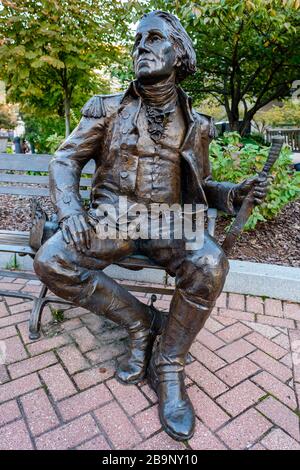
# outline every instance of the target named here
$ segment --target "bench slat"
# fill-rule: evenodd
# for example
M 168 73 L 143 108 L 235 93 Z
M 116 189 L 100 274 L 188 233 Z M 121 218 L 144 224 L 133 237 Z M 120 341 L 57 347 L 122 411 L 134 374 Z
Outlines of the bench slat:
M 0 182 L 13 183 L 20 183 L 25 184 L 23 183 L 32 184 L 39 184 L 48 185 L 49 183 L 49 177 L 47 176 L 31 175 L 21 174 L 23 173 L 14 174 L 0 173 Z M 91 186 L 91 178 L 81 178 L 80 181 L 80 186 Z
M 1 187 L 0 185 L 0 194 L 18 195 L 23 196 L 29 197 L 32 196 L 43 196 L 41 197 L 49 196 L 49 189 L 47 188 L 38 188 L 27 186 L 29 187 L 11 186 L 5 186 Z M 84 190 L 80 190 L 80 194 L 83 199 L 89 199 L 90 197 L 90 191 Z
M 0 244 L 0 252 L 8 252 L 27 255 L 33 254 L 34 256 L 35 252 L 31 247 L 27 246 L 3 244 L 4 245 Z
M 30 155 L 24 154 L 5 154 L 1 153 L 0 156 L 0 169 L 3 170 L 26 171 L 44 171 L 48 172 L 48 167 L 51 155 L 44 155 L 34 154 Z M 94 174 L 95 165 L 94 161 L 89 161 L 83 170 L 83 173 Z

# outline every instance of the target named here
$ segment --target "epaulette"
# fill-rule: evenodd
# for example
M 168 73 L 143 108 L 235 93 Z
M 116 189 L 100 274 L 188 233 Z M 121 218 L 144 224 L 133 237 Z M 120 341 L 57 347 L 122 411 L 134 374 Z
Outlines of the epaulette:
M 206 115 L 197 111 L 196 111 L 198 115 L 202 118 L 206 118 L 208 122 L 208 134 L 211 139 L 212 139 L 216 138 L 218 134 L 217 131 L 214 120 L 214 118 L 208 115 Z
M 102 95 L 95 95 L 91 98 L 86 103 L 81 110 L 81 113 L 84 117 L 89 118 L 97 118 L 106 117 L 106 113 L 105 102 L 106 99 L 111 98 L 122 95 L 122 93 L 116 93 L 118 94 Z

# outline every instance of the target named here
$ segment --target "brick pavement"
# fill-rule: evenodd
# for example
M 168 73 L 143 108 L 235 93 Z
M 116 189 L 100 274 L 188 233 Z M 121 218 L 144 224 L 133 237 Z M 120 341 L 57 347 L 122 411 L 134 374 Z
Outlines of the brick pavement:
M 223 293 L 204 329 L 198 336 L 191 350 L 194 361 L 187 366 L 187 387 L 197 415 L 196 435 L 188 442 L 178 444 L 162 431 L 158 417 L 156 396 L 145 382 L 137 386 L 123 386 L 113 378 L 117 360 L 124 354 L 127 339 L 125 331 L 105 319 L 78 308 L 70 308 L 57 304 L 47 307 L 43 316 L 43 334 L 40 340 L 33 342 L 28 339 L 28 320 L 31 303 L 22 299 L 0 298 L 0 348 L 5 344 L 7 357 L 5 365 L 0 365 L 0 449 L 175 449 L 300 449 L 299 417 L 300 383 L 300 305 L 271 299 Z M 0 287 L 18 291 L 39 291 L 39 282 L 7 277 L 0 279 Z M 64 309 L 64 321 L 56 324 L 51 313 L 55 309 Z M 170 296 L 158 296 L 157 308 L 168 309 Z M 151 296 L 136 292 L 137 297 L 148 304 Z

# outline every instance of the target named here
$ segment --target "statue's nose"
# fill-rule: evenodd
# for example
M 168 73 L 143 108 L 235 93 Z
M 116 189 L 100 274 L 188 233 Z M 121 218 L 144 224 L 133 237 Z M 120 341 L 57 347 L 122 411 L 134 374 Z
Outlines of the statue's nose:
M 144 52 L 148 52 L 150 51 L 149 47 L 146 42 L 147 37 L 143 37 L 145 38 L 142 38 L 138 46 L 139 55 L 140 54 Z

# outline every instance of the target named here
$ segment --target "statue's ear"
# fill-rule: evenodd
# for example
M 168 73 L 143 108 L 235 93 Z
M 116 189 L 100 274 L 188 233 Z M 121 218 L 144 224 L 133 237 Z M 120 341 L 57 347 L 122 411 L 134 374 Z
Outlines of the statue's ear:
M 180 55 L 179 50 L 177 46 L 175 46 L 176 58 L 175 62 L 175 66 L 176 68 L 180 68 L 182 64 L 182 59 Z

